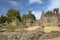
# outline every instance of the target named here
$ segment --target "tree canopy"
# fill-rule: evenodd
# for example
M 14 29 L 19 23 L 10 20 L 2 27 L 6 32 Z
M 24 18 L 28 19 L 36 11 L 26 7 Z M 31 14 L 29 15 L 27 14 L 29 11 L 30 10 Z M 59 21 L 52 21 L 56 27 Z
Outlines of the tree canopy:
M 7 12 L 7 16 L 8 20 L 13 21 L 11 20 L 19 19 L 20 22 L 21 20 L 21 18 L 19 10 L 11 9 L 10 8 Z
M 28 19 L 29 18 L 33 20 L 36 20 L 35 16 L 33 15 L 31 11 L 30 10 L 28 14 L 23 14 L 22 16 L 22 20 L 25 20 L 27 18 Z
M 35 20 L 36 20 L 35 16 L 33 15 L 31 11 L 29 11 L 29 14 L 28 12 L 27 17 L 32 19 Z
M 28 20 L 29 18 L 33 20 L 36 20 L 35 16 L 34 16 L 30 10 L 28 13 L 29 14 L 23 14 L 21 18 L 20 11 L 19 10 L 13 9 L 9 9 L 7 12 L 6 16 L 3 16 L 3 14 L 0 18 L 0 23 L 5 23 L 7 21 L 8 22 L 12 22 L 12 20 L 18 19 L 19 21 L 23 21 L 27 18 Z
M 27 17 L 26 13 L 25 15 L 24 13 L 22 16 L 22 21 L 24 21 Z
M 4 17 L 3 14 L 0 18 L 0 24 L 5 23 L 7 19 L 5 15 Z
M 52 13 L 53 15 L 52 11 L 48 11 L 46 13 L 49 17 Z

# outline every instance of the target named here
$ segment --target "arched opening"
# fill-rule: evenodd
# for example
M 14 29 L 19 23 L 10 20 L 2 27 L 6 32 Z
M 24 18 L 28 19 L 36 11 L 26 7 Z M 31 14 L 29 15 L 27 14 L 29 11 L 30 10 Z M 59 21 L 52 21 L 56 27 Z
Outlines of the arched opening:
M 30 25 L 33 26 L 33 21 L 32 22 L 31 20 Z

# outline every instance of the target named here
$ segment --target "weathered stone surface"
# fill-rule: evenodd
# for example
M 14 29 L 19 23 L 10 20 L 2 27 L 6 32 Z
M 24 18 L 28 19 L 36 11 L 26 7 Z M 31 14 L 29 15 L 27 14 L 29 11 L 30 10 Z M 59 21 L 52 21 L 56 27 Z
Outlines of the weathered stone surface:
M 16 34 L 0 34 L 0 40 L 47 40 L 51 38 L 58 37 L 60 37 L 60 32 L 54 31 L 56 32 L 52 31 L 51 33 L 44 33 L 44 32 L 40 30 L 36 30 L 32 31 L 23 30 L 21 31 Z
M 44 34 L 44 32 L 39 30 L 30 31 L 24 30 L 20 31 L 19 33 L 15 34 L 7 34 L 3 35 L 5 34 L 0 34 L 0 39 L 3 40 L 38 40 L 40 36 Z
M 40 40 L 46 40 L 56 37 L 60 37 L 60 32 L 56 31 L 52 31 L 51 33 L 47 33 L 42 35 L 39 39 Z

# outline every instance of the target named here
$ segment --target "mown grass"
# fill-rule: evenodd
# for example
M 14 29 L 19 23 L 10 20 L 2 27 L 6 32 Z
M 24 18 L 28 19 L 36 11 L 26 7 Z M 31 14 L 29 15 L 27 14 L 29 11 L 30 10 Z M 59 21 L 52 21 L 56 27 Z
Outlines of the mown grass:
M 0 28 L 1 29 L 15 29 L 19 28 L 20 29 L 24 29 L 26 27 L 24 26 L 3 26 L 1 27 Z

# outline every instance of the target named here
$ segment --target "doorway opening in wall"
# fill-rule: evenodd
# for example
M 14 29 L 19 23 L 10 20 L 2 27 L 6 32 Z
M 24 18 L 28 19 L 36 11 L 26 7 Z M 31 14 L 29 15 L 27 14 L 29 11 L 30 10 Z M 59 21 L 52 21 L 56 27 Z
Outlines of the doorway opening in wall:
M 31 20 L 30 25 L 33 26 L 33 21 L 32 22 Z

